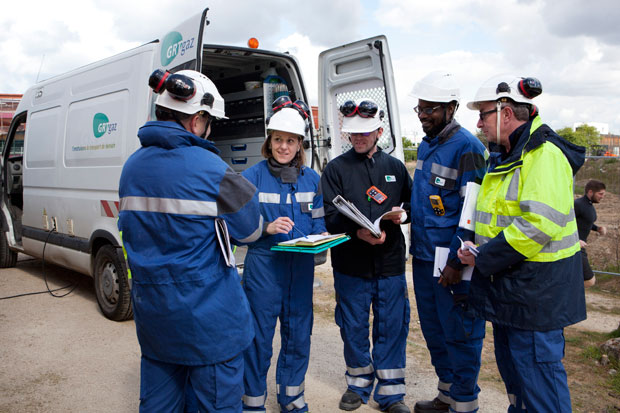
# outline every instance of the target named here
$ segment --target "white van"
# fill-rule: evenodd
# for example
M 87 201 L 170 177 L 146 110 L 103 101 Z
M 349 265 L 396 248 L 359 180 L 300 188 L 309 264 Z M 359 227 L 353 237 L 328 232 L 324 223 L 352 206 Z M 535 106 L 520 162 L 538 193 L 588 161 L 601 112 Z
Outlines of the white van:
M 131 318 L 130 287 L 117 226 L 119 204 L 118 185 L 124 161 L 140 146 L 136 131 L 148 120 L 154 118 L 154 96 L 148 85 L 148 77 L 155 69 L 162 68 L 174 72 L 184 69 L 199 70 L 214 81 L 225 100 L 228 120 L 214 121 L 211 136 L 225 161 L 236 171 L 241 171 L 261 160 L 260 147 L 265 137 L 265 119 L 270 114 L 273 98 L 286 93 L 293 99 L 308 100 L 297 59 L 288 54 L 256 49 L 207 44 L 208 34 L 207 8 L 157 40 L 120 54 L 36 84 L 25 92 L 10 126 L 1 161 L 2 182 L 0 252 L 0 267 L 15 266 L 18 251 L 94 277 L 97 300 L 103 314 L 114 321 Z M 320 57 L 320 74 L 319 131 L 309 128 L 306 151 L 309 165 L 320 172 L 329 160 L 351 147 L 347 137 L 340 134 L 339 105 L 348 99 L 371 96 L 386 110 L 386 126 L 380 146 L 403 161 L 403 153 L 389 51 L 385 37 L 379 36 L 323 52 Z M 23 155 L 14 152 L 22 143 Z

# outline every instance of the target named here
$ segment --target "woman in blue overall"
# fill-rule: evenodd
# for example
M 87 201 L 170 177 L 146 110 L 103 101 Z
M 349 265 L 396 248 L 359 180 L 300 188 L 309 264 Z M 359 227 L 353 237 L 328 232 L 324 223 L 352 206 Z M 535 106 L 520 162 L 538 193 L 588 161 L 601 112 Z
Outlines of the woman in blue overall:
M 313 318 L 312 302 L 314 271 L 314 255 L 305 253 L 279 252 L 269 250 L 277 243 L 310 234 L 325 233 L 323 202 L 319 189 L 319 175 L 313 170 L 304 166 L 304 153 L 302 142 L 308 130 L 309 110 L 302 101 L 291 102 L 287 95 L 274 101 L 274 115 L 267 121 L 268 136 L 262 147 L 262 154 L 266 159 L 243 172 L 243 176 L 258 188 L 261 213 L 265 221 L 262 235 L 256 242 L 249 244 L 244 266 L 243 285 L 252 311 L 256 336 L 243 355 L 245 360 L 243 410 L 264 412 L 267 393 L 266 379 L 272 355 L 272 343 L 277 320 L 280 319 L 281 347 L 277 363 L 276 382 L 277 399 L 282 412 L 308 412 L 308 407 L 304 399 L 304 378 L 308 366 Z

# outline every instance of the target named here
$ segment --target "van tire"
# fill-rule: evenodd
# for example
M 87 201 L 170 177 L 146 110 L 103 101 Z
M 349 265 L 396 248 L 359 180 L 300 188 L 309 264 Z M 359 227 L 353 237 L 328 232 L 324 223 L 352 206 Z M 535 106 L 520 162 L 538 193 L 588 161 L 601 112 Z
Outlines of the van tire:
M 17 252 L 10 250 L 6 237 L 6 233 L 2 232 L 0 235 L 0 268 L 6 268 L 15 267 L 17 260 Z
M 133 314 L 130 297 L 130 289 L 125 264 L 121 259 L 116 248 L 111 245 L 104 245 L 98 251 L 95 258 L 94 275 L 94 282 L 97 301 L 102 312 L 107 318 L 116 321 L 122 321 L 132 318 Z

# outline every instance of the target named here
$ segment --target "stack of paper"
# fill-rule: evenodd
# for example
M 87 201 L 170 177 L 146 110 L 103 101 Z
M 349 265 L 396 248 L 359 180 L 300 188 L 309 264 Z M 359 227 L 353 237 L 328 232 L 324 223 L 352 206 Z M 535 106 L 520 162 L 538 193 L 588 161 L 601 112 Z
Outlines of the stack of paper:
M 351 238 L 345 234 L 324 235 L 314 234 L 282 242 L 270 248 L 272 249 L 270 250 L 279 251 L 299 252 L 316 254 L 324 251 L 336 245 L 343 243 Z
M 459 227 L 473 231 L 475 231 L 475 223 L 476 205 L 479 192 L 480 188 L 480 185 L 474 182 L 468 182 L 466 186 L 464 201 L 459 222 Z
M 367 229 L 377 238 L 381 237 L 380 221 L 383 219 L 391 219 L 394 217 L 399 217 L 405 211 L 401 208 L 389 211 L 385 213 L 372 222 L 363 214 L 357 209 L 355 205 L 338 194 L 331 203 L 338 209 L 338 211 L 352 220 L 362 227 Z

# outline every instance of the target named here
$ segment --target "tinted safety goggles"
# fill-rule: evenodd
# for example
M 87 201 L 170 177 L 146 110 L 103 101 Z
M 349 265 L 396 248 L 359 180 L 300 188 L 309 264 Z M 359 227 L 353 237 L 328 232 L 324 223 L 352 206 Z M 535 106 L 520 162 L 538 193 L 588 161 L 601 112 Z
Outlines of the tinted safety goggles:
M 379 109 L 376 103 L 371 101 L 363 101 L 358 105 L 353 101 L 350 100 L 345 102 L 341 105 L 339 109 L 343 116 L 347 117 L 351 117 L 357 114 L 358 115 L 363 118 L 370 118 L 375 117 Z
M 149 86 L 153 89 L 155 93 L 160 94 L 165 90 L 175 99 L 183 101 L 188 101 L 196 95 L 196 86 L 194 80 L 185 75 L 179 74 L 173 74 L 168 71 L 158 69 L 153 72 L 149 78 Z M 215 99 L 213 95 L 207 92 L 202 96 L 200 104 L 212 108 Z
M 286 107 L 290 107 L 296 109 L 305 120 L 309 118 L 310 114 L 310 110 L 306 103 L 301 100 L 297 100 L 294 102 L 292 102 L 289 96 L 283 95 L 274 100 L 272 104 L 272 108 L 274 113 Z

